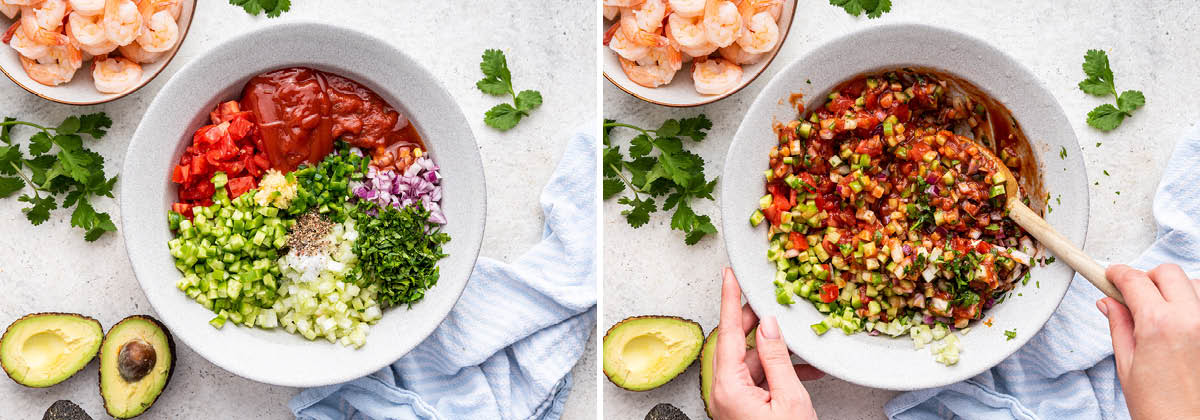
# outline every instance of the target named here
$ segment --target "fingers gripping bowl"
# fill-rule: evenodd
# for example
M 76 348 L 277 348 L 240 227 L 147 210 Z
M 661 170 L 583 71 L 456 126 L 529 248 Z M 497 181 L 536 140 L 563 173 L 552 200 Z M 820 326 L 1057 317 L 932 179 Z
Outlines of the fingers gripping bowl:
M 761 316 L 776 315 L 791 349 L 812 364 L 842 379 L 868 386 L 893 389 L 916 389 L 943 385 L 970 377 L 1000 362 L 1032 337 L 1045 323 L 1067 290 L 1073 272 L 1062 264 L 1032 267 L 1030 282 L 982 315 L 992 326 L 975 323 L 969 334 L 960 336 L 962 353 L 957 362 L 948 367 L 938 363 L 928 349 L 914 350 L 913 341 L 837 333 L 815 334 L 814 329 L 828 316 L 806 302 L 786 306 L 777 303 L 776 288 L 777 262 L 764 259 L 772 245 L 764 238 L 766 229 L 753 227 L 745 219 L 757 209 L 764 190 L 764 169 L 771 167 L 768 152 L 781 143 L 772 128 L 802 116 L 787 100 L 794 93 L 804 93 L 806 109 L 824 108 L 830 91 L 856 77 L 909 68 L 932 69 L 979 87 L 980 92 L 1010 110 L 1017 126 L 1028 137 L 1032 178 L 1042 178 L 1041 189 L 1057 198 L 1053 211 L 1044 215 L 1071 240 L 1081 243 L 1087 227 L 1087 189 L 1082 160 L 1075 153 L 1060 157 L 1060 150 L 1078 150 L 1074 135 L 1056 102 L 1022 66 L 985 43 L 951 31 L 920 25 L 889 25 L 858 32 L 826 43 L 781 72 L 755 101 L 735 136 L 726 163 L 721 206 L 731 261 L 751 305 Z M 865 319 L 874 314 L 863 305 Z M 824 296 L 818 302 L 838 301 Z M 1011 339 L 1003 332 L 1015 331 Z M 1045 195 L 1030 200 L 1046 200 Z
M 180 339 L 210 361 L 238 375 L 268 383 L 292 386 L 316 386 L 346 381 L 373 372 L 407 353 L 433 331 L 457 301 L 474 265 L 482 235 L 486 196 L 480 159 L 468 124 L 455 103 L 432 75 L 399 50 L 382 41 L 350 30 L 314 23 L 295 23 L 272 26 L 232 39 L 186 66 L 168 83 L 147 112 L 130 145 L 124 170 L 122 211 L 126 244 L 137 276 L 151 304 Z M 332 335 L 346 346 L 325 342 L 325 333 L 303 334 L 304 328 L 296 328 L 297 335 L 287 334 L 283 320 L 272 330 L 213 325 L 223 324 L 273 326 L 265 308 L 219 307 L 215 302 L 241 296 L 243 305 L 248 301 L 244 292 L 269 301 L 269 282 L 258 280 L 240 290 L 208 291 L 203 281 L 221 281 L 219 271 L 232 268 L 178 266 L 180 255 L 189 254 L 163 245 L 184 239 L 181 227 L 189 214 L 196 223 L 197 209 L 211 204 L 184 193 L 204 184 L 216 189 L 211 205 L 232 204 L 231 215 L 242 207 L 263 206 L 254 196 L 261 190 L 275 189 L 263 197 L 275 205 L 280 197 L 289 196 L 282 172 L 273 182 L 257 171 L 281 166 L 292 170 L 304 160 L 289 152 L 282 155 L 254 151 L 253 140 L 237 140 L 228 148 L 197 150 L 204 133 L 222 127 L 242 135 L 240 117 L 254 112 L 237 109 L 229 101 L 242 98 L 246 109 L 263 106 L 243 99 L 243 87 L 260 75 L 287 68 L 293 76 L 327 81 L 310 85 L 336 87 L 335 77 L 361 85 L 361 91 L 349 86 L 350 91 L 371 92 L 412 123 L 405 126 L 417 136 L 407 149 L 414 162 L 421 156 L 436 161 L 440 187 L 441 232 L 454 239 L 441 245 L 446 257 L 437 261 L 437 282 L 409 307 L 401 305 L 353 321 L 376 321 L 365 344 L 358 349 L 346 331 Z M 364 167 L 366 162 L 338 141 L 308 150 L 324 149 L 338 164 L 309 158 L 314 170 Z M 199 171 L 200 182 L 190 182 L 179 175 L 184 160 L 196 160 L 196 153 L 221 159 L 216 172 Z M 277 232 L 254 245 L 275 244 L 281 256 L 294 245 Z M 244 242 L 231 239 L 225 245 L 249 249 L 256 232 L 247 232 Z M 355 191 L 355 201 L 382 201 L 365 191 Z M 381 166 L 399 165 L 400 153 L 383 153 L 394 159 Z M 298 168 L 296 179 L 321 178 Z M 326 187 L 335 191 L 338 180 L 330 178 Z M 327 222 L 340 219 L 334 214 L 323 213 Z M 272 272 L 259 268 L 256 280 Z M 254 261 L 239 261 L 254 271 Z M 286 220 L 286 210 L 278 210 L 277 217 Z M 186 273 L 205 278 L 196 283 Z M 373 150 L 363 150 L 364 157 L 373 157 Z M 261 207 L 252 212 L 276 213 Z M 238 198 L 221 199 L 221 192 Z M 240 154 L 245 160 L 224 158 Z M 182 216 L 166 217 L 172 210 Z M 267 51 L 255 46 L 272 45 Z

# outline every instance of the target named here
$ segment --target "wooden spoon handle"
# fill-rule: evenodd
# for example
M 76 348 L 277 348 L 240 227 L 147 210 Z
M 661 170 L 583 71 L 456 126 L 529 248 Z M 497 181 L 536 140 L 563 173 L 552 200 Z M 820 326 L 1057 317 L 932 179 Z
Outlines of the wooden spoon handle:
M 1009 205 L 1009 216 L 1043 245 L 1054 253 L 1060 259 L 1080 274 L 1106 295 L 1124 304 L 1123 297 L 1116 287 L 1106 278 L 1104 268 L 1058 232 L 1041 217 L 1020 201 L 1012 200 Z

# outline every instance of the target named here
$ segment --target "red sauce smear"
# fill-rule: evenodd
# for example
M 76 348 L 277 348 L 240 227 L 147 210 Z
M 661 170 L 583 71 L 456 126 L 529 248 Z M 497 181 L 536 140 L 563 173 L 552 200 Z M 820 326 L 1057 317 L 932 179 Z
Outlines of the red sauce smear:
M 264 150 L 272 168 L 285 172 L 293 170 L 304 163 L 315 164 L 332 151 L 334 140 L 340 138 L 355 146 L 368 150 L 377 159 L 387 155 L 394 157 L 399 154 L 407 155 L 412 147 L 424 148 L 421 139 L 412 123 L 371 90 L 352 80 L 338 75 L 302 67 L 294 67 L 269 72 L 251 79 L 243 90 L 242 107 L 254 114 Z

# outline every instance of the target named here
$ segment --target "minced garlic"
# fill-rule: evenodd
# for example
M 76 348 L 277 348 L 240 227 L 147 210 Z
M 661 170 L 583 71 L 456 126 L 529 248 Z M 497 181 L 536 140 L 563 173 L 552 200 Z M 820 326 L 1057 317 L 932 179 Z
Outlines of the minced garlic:
M 289 182 L 285 176 L 277 170 L 269 169 L 264 175 L 259 183 L 258 191 L 254 196 L 254 201 L 261 206 L 273 205 L 278 208 L 283 209 L 287 209 L 290 205 L 291 200 L 295 198 L 297 191 L 297 184 L 294 182 Z

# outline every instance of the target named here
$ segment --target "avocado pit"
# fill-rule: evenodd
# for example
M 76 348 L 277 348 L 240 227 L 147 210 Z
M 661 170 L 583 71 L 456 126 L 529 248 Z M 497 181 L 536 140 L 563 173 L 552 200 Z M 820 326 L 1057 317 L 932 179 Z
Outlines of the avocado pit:
M 145 377 L 154 367 L 157 359 L 154 347 L 145 341 L 140 339 L 134 339 L 122 345 L 118 355 L 118 370 L 121 377 L 128 382 L 135 382 Z

